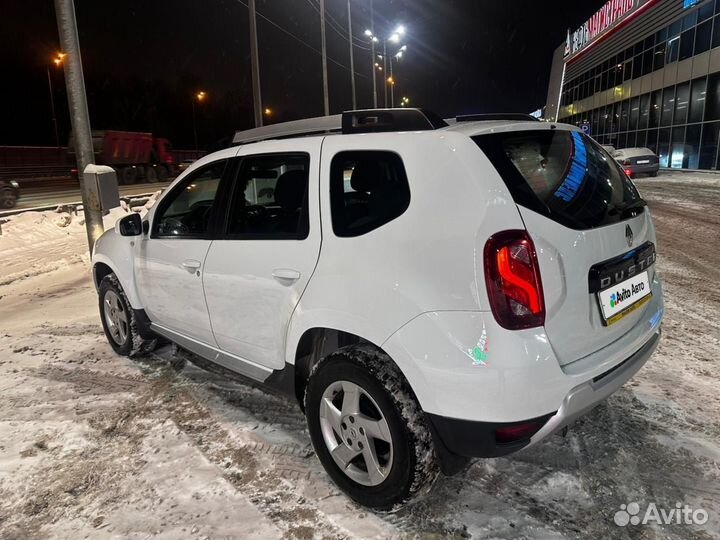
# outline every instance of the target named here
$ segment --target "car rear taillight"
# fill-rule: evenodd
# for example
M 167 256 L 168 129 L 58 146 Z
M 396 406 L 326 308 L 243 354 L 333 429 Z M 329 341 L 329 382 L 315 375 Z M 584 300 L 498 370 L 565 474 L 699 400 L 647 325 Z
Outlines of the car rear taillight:
M 494 235 L 487 241 L 484 250 L 485 273 L 486 283 L 491 308 L 496 320 L 502 327 L 512 330 L 543 326 L 545 319 L 545 308 L 539 268 L 533 242 L 525 230 L 508 230 Z

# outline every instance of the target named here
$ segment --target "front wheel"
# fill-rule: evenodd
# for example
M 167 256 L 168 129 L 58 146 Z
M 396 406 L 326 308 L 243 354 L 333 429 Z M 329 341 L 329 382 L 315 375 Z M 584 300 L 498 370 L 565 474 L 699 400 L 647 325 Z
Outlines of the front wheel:
M 99 286 L 99 307 L 102 324 L 107 340 L 117 353 L 126 356 L 131 356 L 151 352 L 156 344 L 156 340 L 146 340 L 139 335 L 135 315 L 121 285 L 115 274 L 111 273 L 103 278 Z
M 325 469 L 339 487 L 351 498 L 362 505 L 380 510 L 390 510 L 428 491 L 439 473 L 431 435 L 423 414 L 411 389 L 389 357 L 377 349 L 367 346 L 354 346 L 341 349 L 322 360 L 313 368 L 306 391 L 305 404 L 308 426 L 314 448 Z

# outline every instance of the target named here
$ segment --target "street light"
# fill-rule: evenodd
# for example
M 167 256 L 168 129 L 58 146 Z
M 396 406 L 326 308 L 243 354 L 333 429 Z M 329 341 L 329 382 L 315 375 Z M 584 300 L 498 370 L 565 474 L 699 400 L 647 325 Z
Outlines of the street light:
M 51 107 L 52 119 L 53 122 L 56 147 L 60 147 L 58 126 L 55 108 L 53 87 L 52 84 L 52 79 L 49 65 L 46 65 L 47 76 L 49 89 Z M 53 60 L 52 60 L 56 67 L 61 67 L 66 56 L 66 53 L 58 52 Z
M 193 130 L 195 147 L 196 153 L 199 149 L 198 143 L 197 128 L 196 117 L 195 102 L 201 103 L 206 100 L 208 94 L 204 91 L 198 91 L 193 97 L 191 101 L 192 105 L 193 125 Z
M 383 60 L 383 66 L 379 66 L 375 60 L 376 56 L 375 51 L 374 44 L 379 41 L 378 37 L 374 35 L 372 31 L 367 28 L 363 34 L 370 39 L 372 48 L 373 78 L 375 80 L 375 67 L 380 71 L 387 71 L 387 65 L 388 59 L 390 64 L 388 83 L 384 85 L 384 103 L 387 108 L 388 102 L 388 84 L 390 87 L 391 93 L 390 97 L 391 107 L 394 107 L 394 88 L 392 62 L 393 55 L 398 60 L 402 58 L 403 54 L 407 49 L 407 45 L 402 45 L 394 55 L 393 53 L 389 59 L 387 53 L 387 43 L 399 44 L 401 40 L 401 36 L 405 36 L 406 30 L 405 25 L 398 25 L 392 33 L 387 38 L 383 39 L 383 54 L 376 57 Z M 377 103 L 375 98 L 375 107 L 377 107 Z

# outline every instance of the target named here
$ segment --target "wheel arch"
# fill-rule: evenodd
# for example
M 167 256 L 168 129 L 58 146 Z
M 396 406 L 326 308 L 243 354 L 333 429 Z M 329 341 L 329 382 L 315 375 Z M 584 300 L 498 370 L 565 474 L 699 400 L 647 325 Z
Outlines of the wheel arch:
M 406 375 L 405 371 L 382 346 L 374 341 L 354 332 L 327 326 L 315 326 L 304 330 L 294 349 L 292 359 L 294 363 L 294 392 L 300 406 L 304 409 L 304 394 L 312 368 L 322 359 L 345 347 L 355 345 L 366 345 L 375 349 L 381 354 L 387 356 L 412 389 L 412 383 Z
M 92 272 L 93 282 L 97 291 L 102 279 L 108 274 L 113 273 L 116 275 L 133 309 L 142 309 L 143 307 L 136 290 L 132 262 L 132 258 L 128 255 L 120 258 L 120 265 L 103 253 L 98 252 L 99 245 L 96 245 L 96 251 L 93 255 L 92 260 Z

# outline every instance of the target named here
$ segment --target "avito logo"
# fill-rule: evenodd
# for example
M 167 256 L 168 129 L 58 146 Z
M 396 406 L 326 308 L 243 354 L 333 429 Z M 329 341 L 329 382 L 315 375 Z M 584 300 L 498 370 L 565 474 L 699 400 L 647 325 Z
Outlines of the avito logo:
M 623 302 L 631 298 L 631 297 L 644 291 L 645 284 L 643 282 L 636 284 L 632 284 L 629 289 L 624 287 L 621 291 L 611 294 L 610 299 L 610 306 L 613 308 Z

